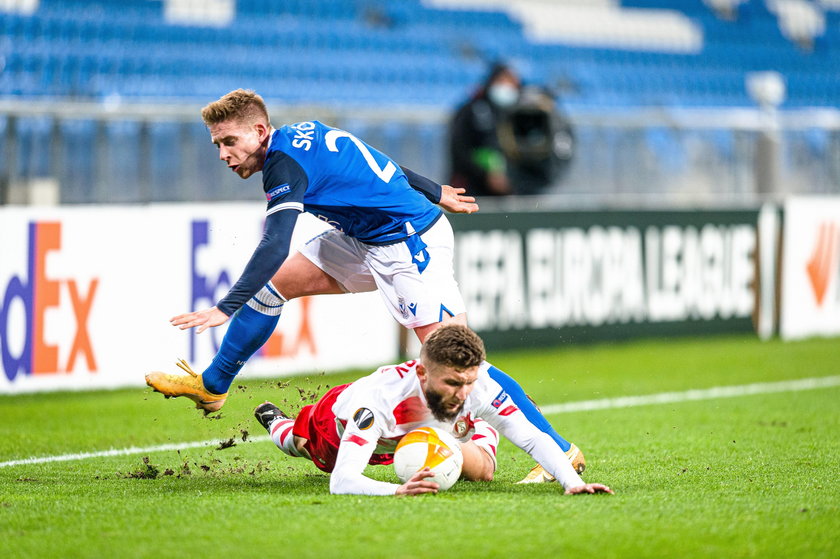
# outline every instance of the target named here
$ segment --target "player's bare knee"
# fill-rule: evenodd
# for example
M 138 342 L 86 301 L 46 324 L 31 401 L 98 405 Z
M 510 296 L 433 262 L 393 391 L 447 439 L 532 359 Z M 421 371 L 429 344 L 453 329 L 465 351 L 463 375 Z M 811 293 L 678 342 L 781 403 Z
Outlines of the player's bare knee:
M 306 447 L 307 442 L 308 444 L 308 439 L 295 435 L 294 440 L 296 449 L 300 454 L 303 458 L 312 459 Z
M 345 292 L 336 280 L 300 253 L 294 253 L 281 266 L 271 279 L 272 285 L 288 300 L 304 296 L 320 294 L 339 294 Z

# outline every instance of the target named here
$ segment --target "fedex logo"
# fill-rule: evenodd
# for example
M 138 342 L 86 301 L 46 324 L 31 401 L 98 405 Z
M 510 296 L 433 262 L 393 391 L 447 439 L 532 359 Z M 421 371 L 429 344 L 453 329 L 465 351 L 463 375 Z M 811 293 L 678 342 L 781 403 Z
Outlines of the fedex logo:
M 196 310 L 213 306 L 224 296 L 233 284 L 229 271 L 225 268 L 219 267 L 211 270 L 212 266 L 200 257 L 202 251 L 213 251 L 210 235 L 210 228 L 208 220 L 194 220 L 192 224 L 190 267 L 191 282 L 190 299 L 190 308 Z M 311 318 L 311 306 L 312 302 L 310 298 L 301 298 L 299 303 L 303 313 L 296 327 L 287 329 L 285 334 L 279 330 L 272 333 L 257 355 L 264 358 L 271 358 L 295 356 L 307 350 L 313 355 L 317 354 L 316 338 Z M 194 329 L 190 329 L 190 361 L 200 360 L 198 342 L 209 334 L 214 354 L 220 347 L 222 331 L 211 327 L 198 338 Z
M 266 342 L 258 352 L 259 356 L 265 358 L 274 358 L 292 356 L 302 353 L 305 346 L 313 356 L 317 354 L 316 340 L 311 317 L 312 313 L 311 306 L 313 300 L 309 297 L 304 297 L 298 300 L 301 305 L 302 315 L 297 327 L 285 334 L 278 330 L 272 333 Z
M 191 274 L 190 308 L 196 310 L 211 307 L 223 296 L 232 285 L 228 271 L 224 269 L 218 272 L 211 273 L 201 269 L 199 265 L 199 252 L 210 246 L 209 225 L 207 220 L 194 220 L 192 224 L 190 268 Z M 190 361 L 196 361 L 196 338 L 195 329 L 190 329 Z M 211 338 L 214 352 L 218 351 L 220 342 L 216 339 L 216 329 L 210 329 L 204 334 L 209 334 Z
M 85 286 L 73 278 L 53 277 L 46 272 L 48 255 L 61 253 L 61 222 L 31 222 L 28 227 L 26 274 L 11 276 L 2 288 L 2 304 L 0 308 L 0 355 L 5 376 L 11 382 L 19 375 L 53 374 L 72 371 L 82 363 L 88 372 L 97 372 L 96 358 L 88 328 L 88 322 L 99 283 L 99 278 L 93 278 Z M 72 330 L 62 337 L 70 346 L 51 344 L 46 335 L 48 319 L 66 318 L 71 317 Z

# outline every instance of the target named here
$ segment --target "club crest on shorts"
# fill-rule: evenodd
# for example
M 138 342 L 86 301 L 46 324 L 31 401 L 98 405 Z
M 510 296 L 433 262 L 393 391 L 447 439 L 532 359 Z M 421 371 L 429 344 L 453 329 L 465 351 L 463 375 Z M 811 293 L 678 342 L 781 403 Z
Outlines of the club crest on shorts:
M 374 416 L 371 410 L 363 407 L 358 409 L 357 409 L 353 416 L 353 419 L 356 424 L 361 430 L 365 430 L 369 428 L 373 425 L 374 421 Z
M 408 319 L 409 315 L 408 307 L 406 305 L 404 297 L 400 296 L 398 298 L 398 304 L 399 310 L 401 314 L 404 319 Z

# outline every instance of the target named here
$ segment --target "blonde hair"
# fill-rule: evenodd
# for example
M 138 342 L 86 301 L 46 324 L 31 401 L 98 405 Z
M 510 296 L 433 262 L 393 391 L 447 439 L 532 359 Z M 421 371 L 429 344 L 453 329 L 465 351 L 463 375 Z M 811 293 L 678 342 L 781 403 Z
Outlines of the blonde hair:
M 427 367 L 433 364 L 448 366 L 460 371 L 470 368 L 479 366 L 485 359 L 485 352 L 484 343 L 478 335 L 466 326 L 458 324 L 449 324 L 440 327 L 427 337 L 421 350 L 421 360 Z
M 218 100 L 208 104 L 200 112 L 205 125 L 209 126 L 232 120 L 250 124 L 261 122 L 269 127 L 270 122 L 265 103 L 262 97 L 253 91 L 239 88 L 226 94 Z

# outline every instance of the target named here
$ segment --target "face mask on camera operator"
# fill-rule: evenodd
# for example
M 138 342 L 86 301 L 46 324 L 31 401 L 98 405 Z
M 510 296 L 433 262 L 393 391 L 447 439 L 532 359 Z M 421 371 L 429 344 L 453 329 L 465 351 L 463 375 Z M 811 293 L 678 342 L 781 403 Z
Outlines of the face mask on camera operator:
M 508 109 L 515 105 L 519 99 L 520 95 L 521 84 L 517 76 L 508 70 L 503 70 L 495 76 L 489 84 L 486 91 L 487 97 L 490 102 L 498 108 L 503 109 Z

